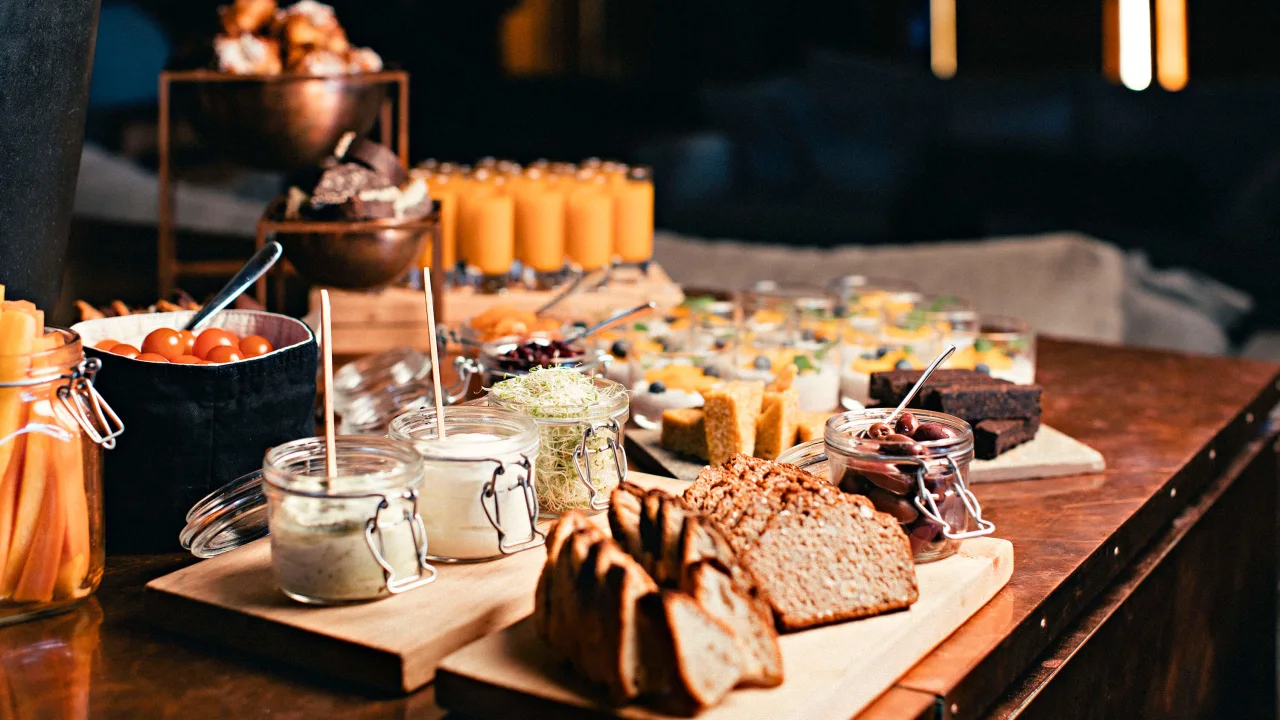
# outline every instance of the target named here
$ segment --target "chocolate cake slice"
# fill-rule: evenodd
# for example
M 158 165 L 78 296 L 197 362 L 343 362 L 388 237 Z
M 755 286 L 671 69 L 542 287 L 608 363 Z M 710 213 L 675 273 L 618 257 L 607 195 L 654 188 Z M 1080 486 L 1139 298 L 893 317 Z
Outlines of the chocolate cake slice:
M 1010 449 L 1034 438 L 1040 426 L 1040 417 L 1022 419 L 999 419 L 985 420 L 976 424 L 974 428 L 974 451 L 976 459 L 993 459 Z
M 971 423 L 994 419 L 1026 418 L 1040 418 L 1042 388 L 1037 385 L 1017 385 L 1001 381 L 993 384 L 969 384 L 946 386 L 935 386 L 930 382 L 912 402 L 911 406 L 956 416 Z
M 874 373 L 870 376 L 869 395 L 883 405 L 894 406 L 900 403 L 910 389 L 921 377 L 923 370 L 894 370 Z M 1009 384 L 1008 381 L 996 379 L 986 374 L 964 369 L 941 369 L 934 372 L 926 386 L 931 387 L 973 384 L 988 385 L 993 384 Z

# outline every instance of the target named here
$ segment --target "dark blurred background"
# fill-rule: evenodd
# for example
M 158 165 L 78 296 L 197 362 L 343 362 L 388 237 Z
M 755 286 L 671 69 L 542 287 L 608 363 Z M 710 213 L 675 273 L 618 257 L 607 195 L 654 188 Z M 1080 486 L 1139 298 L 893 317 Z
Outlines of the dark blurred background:
M 1154 74 L 1147 87 L 1129 89 L 1121 80 L 1121 37 L 1117 17 L 1124 0 L 851 0 L 789 3 L 763 0 L 365 0 L 333 3 L 352 40 L 412 73 L 412 156 L 467 161 L 486 154 L 522 160 L 603 156 L 655 166 L 659 227 L 690 235 L 798 245 L 875 244 L 1078 230 L 1129 250 L 1143 250 L 1155 265 L 1189 267 L 1243 289 L 1255 299 L 1256 311 L 1230 330 L 1238 342 L 1259 327 L 1280 327 L 1280 302 L 1270 291 L 1280 249 L 1280 6 L 1276 0 L 1151 0 L 1147 58 Z M 88 136 L 93 145 L 144 167 L 154 167 L 155 74 L 164 63 L 207 47 L 216 26 L 215 0 L 104 0 Z M 201 159 L 193 140 L 184 160 Z

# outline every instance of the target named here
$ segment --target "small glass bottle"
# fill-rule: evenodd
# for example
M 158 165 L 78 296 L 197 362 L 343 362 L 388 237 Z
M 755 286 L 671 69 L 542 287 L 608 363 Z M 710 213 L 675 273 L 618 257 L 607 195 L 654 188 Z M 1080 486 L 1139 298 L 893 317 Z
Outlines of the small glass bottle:
M 444 408 L 445 439 L 437 437 L 437 415 L 435 409 L 421 409 L 402 414 L 391 423 L 390 438 L 411 442 L 424 458 L 424 482 L 418 504 L 432 548 L 430 559 L 448 562 L 471 562 L 493 560 L 541 545 L 545 537 L 536 527 L 538 512 L 534 471 L 539 445 L 538 427 L 530 417 L 502 408 L 482 406 L 462 406 Z
M 291 598 L 307 604 L 338 604 L 375 600 L 425 585 L 435 579 L 435 570 L 427 561 L 428 541 L 417 504 L 423 478 L 423 461 L 412 444 L 387 438 L 341 436 L 335 438 L 336 474 L 327 473 L 325 438 L 305 438 L 280 445 L 267 452 L 263 470 L 274 573 L 281 590 Z

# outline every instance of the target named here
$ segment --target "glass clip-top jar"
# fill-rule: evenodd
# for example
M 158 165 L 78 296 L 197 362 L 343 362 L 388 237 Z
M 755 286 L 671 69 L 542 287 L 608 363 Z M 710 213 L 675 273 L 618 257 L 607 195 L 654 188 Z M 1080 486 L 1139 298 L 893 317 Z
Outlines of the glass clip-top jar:
M 897 454 L 864 434 L 871 426 L 886 419 L 894 410 L 888 408 L 846 412 L 828 419 L 824 440 L 802 444 L 783 454 L 777 461 L 794 464 L 839 486 L 843 491 L 868 497 L 879 511 L 892 515 L 903 525 L 917 563 L 941 559 L 954 554 L 963 540 L 992 534 L 995 525 L 983 517 L 980 503 L 968 487 L 966 479 L 973 456 L 973 438 L 970 426 L 957 417 L 929 411 L 911 411 L 922 426 L 928 422 L 939 438 L 914 442 L 915 455 Z
M 387 438 L 342 436 L 335 438 L 337 474 L 330 476 L 326 470 L 325 438 L 305 438 L 280 445 L 267 452 L 263 473 L 268 504 L 268 518 L 274 574 L 282 591 L 291 598 L 308 604 L 338 604 L 378 599 L 426 585 L 436 578 L 436 569 L 428 563 L 428 538 L 417 506 L 423 478 L 423 461 L 412 444 Z
M 536 466 L 538 503 L 543 517 L 558 517 L 569 510 L 600 511 L 608 509 L 611 490 L 626 478 L 627 461 L 623 443 L 623 434 L 629 411 L 629 397 L 623 385 L 607 379 L 585 377 L 570 368 L 534 369 L 525 375 L 503 381 L 492 388 L 487 398 L 488 404 L 531 416 L 539 429 L 540 446 Z
M 0 625 L 68 610 L 96 591 L 104 570 L 101 449 L 112 449 L 125 428 L 119 417 L 93 386 L 101 362 L 94 358 L 85 359 L 80 336 L 72 330 L 41 327 L 18 310 L 7 314 L 20 319 L 8 327 L 12 334 L 21 334 L 25 351 L 19 354 L 0 354 Z M 26 323 L 19 333 L 12 333 L 13 325 Z
M 536 526 L 539 511 L 534 470 L 539 448 L 538 428 L 532 418 L 507 409 L 483 406 L 461 406 L 444 408 L 445 439 L 437 437 L 437 415 L 434 409 L 415 410 L 401 415 L 392 422 L 390 437 L 412 443 L 424 458 L 424 482 L 419 504 L 432 549 L 429 559 L 448 562 L 475 562 L 493 560 L 543 545 L 546 536 Z

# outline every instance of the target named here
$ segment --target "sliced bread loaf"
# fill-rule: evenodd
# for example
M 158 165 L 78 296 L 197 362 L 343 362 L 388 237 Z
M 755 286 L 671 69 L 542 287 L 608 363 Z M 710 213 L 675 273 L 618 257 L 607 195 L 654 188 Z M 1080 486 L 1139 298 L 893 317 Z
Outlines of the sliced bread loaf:
M 647 686 L 656 707 L 665 712 L 682 715 L 691 715 L 703 708 L 716 704 L 738 683 L 741 676 L 739 652 L 732 631 L 702 608 L 692 597 L 684 593 L 664 590 L 641 597 L 638 607 L 640 615 L 639 631 L 647 644 L 643 651 L 651 665 L 671 669 L 664 681 L 655 682 L 651 680 Z
M 709 562 L 697 562 L 689 570 L 690 593 L 696 602 L 709 614 L 731 629 L 738 650 L 742 673 L 741 684 L 763 687 L 775 687 L 783 682 L 782 658 L 770 607 L 760 599 L 743 593 L 736 589 L 730 576 Z

